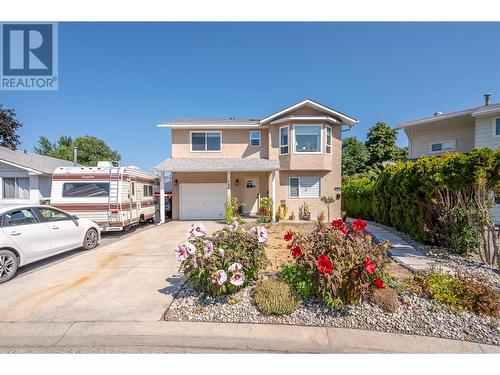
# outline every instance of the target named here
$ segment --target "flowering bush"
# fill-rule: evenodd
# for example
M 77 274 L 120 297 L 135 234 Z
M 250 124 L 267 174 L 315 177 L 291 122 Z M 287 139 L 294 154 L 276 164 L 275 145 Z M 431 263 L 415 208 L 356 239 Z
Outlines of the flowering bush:
M 339 308 L 343 307 L 345 303 L 353 304 L 369 298 L 372 290 L 386 288 L 382 279 L 386 276 L 385 269 L 389 261 L 386 251 L 388 245 L 379 245 L 373 244 L 370 236 L 365 233 L 366 223 L 360 219 L 353 222 L 350 229 L 340 218 L 332 221 L 331 225 L 317 225 L 313 231 L 307 235 L 294 234 L 289 230 L 284 236 L 284 240 L 290 242 L 288 247 L 297 265 L 313 285 L 314 294 L 331 306 Z
M 208 237 L 204 224 L 195 224 L 188 230 L 188 240 L 185 244 L 177 246 L 175 253 L 178 260 L 181 264 L 180 269 L 184 271 L 189 281 L 193 283 L 197 288 L 204 290 L 213 295 L 220 295 L 234 292 L 245 285 L 250 281 L 256 279 L 260 268 L 266 264 L 267 260 L 265 253 L 265 248 L 267 241 L 267 230 L 263 227 L 256 227 L 247 232 L 238 225 L 237 221 L 233 221 L 230 225 Z

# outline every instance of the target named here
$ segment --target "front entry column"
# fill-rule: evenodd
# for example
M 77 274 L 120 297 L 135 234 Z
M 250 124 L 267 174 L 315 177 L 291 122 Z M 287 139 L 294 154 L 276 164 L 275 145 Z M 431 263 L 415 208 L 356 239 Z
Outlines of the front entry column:
M 231 175 L 230 171 L 227 171 L 227 188 L 226 201 L 230 201 L 231 199 Z
M 271 212 L 272 217 L 272 221 L 275 222 L 276 218 L 276 182 L 275 184 L 276 176 L 276 171 L 272 171 L 272 214 Z
M 161 170 L 160 179 L 160 222 L 161 224 L 165 223 L 165 176 L 165 172 Z

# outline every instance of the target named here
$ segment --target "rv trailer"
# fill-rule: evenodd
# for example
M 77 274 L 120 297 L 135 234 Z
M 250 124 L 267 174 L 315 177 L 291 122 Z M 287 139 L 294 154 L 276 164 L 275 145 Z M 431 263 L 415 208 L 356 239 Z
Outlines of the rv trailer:
M 154 221 L 159 222 L 160 215 L 158 198 L 155 198 L 155 192 L 159 191 L 159 180 L 154 174 L 142 171 L 135 167 L 121 167 L 115 162 L 98 162 L 97 167 L 85 167 L 81 166 L 67 167 L 60 167 L 55 170 L 52 179 L 52 190 L 50 204 L 55 207 L 62 209 L 83 218 L 89 218 L 98 224 L 103 231 L 118 231 L 125 230 L 144 221 Z

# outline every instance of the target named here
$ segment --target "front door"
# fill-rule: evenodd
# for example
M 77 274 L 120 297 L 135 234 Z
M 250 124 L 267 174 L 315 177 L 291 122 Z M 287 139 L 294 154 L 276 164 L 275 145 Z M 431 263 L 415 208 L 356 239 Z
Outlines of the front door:
M 249 214 L 256 214 L 258 210 L 257 203 L 258 199 L 259 187 L 259 177 L 249 177 L 245 179 L 243 198 L 244 207 L 243 208 L 243 213 L 248 215 Z

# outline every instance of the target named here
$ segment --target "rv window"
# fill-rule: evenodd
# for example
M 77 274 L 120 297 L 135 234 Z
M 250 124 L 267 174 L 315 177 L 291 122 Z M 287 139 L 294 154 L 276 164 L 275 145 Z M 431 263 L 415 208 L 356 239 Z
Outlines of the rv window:
M 62 196 L 70 198 L 77 197 L 108 197 L 109 195 L 110 183 L 95 183 L 63 183 L 63 192 Z
M 135 195 L 135 184 L 136 183 L 132 182 L 131 189 L 131 194 L 134 195 Z
M 143 185 L 143 196 L 150 197 L 148 196 L 153 196 L 152 191 L 152 186 L 148 185 Z
M 153 186 L 149 186 L 149 196 L 153 196 L 154 195 L 153 192 Z

